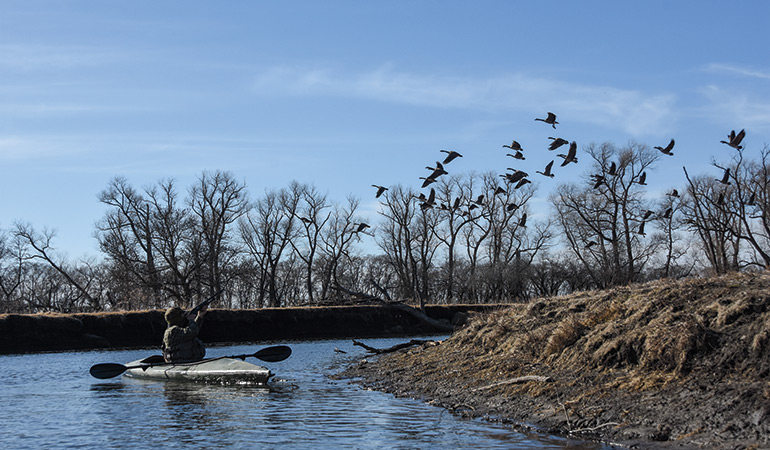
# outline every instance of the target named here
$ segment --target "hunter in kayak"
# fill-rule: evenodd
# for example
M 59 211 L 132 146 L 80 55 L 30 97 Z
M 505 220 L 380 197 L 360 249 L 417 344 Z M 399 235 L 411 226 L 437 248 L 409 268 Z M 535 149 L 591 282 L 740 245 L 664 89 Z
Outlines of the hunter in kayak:
M 180 307 L 172 307 L 167 310 L 165 314 L 165 319 L 168 326 L 164 333 L 162 349 L 164 358 L 166 362 L 182 362 L 197 361 L 203 359 L 206 351 L 203 342 L 197 337 L 199 333 L 203 318 L 207 310 L 207 305 L 205 305 L 197 311 L 197 314 L 193 311 L 187 314 Z

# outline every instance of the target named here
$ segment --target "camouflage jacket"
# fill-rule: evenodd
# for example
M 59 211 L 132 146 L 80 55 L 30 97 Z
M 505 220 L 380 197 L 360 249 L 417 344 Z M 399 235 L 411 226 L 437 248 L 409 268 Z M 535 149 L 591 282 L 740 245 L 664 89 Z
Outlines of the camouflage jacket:
M 205 355 L 205 348 L 201 340 L 197 337 L 200 330 L 200 324 L 196 321 L 190 321 L 186 327 L 182 327 L 174 325 L 167 328 L 164 334 L 162 350 L 166 362 L 195 361 L 202 359 Z

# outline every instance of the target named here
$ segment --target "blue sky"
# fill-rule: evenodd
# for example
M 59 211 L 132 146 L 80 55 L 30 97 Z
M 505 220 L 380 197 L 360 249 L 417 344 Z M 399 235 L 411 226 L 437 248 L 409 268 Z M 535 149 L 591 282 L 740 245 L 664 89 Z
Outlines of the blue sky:
M 268 190 L 287 187 L 292 180 L 311 183 L 340 203 L 350 194 L 361 198 L 361 215 L 374 224 L 378 219 L 373 184 L 415 186 L 447 148 L 465 155 L 446 168 L 451 172 L 503 171 L 513 163 L 501 146 L 515 139 L 525 145 L 528 159 L 519 166 L 533 174 L 554 157 L 545 148 L 555 130 L 533 119 L 553 110 L 558 116 L 557 134 L 582 145 L 611 141 L 620 146 L 632 140 L 654 146 L 676 139 L 675 157 L 663 160 L 648 178 L 650 196 L 684 184 L 683 165 L 692 173 L 709 172 L 712 158 L 726 162 L 731 150 L 719 142 L 731 130 L 745 128 L 747 153 L 755 156 L 770 139 L 770 38 L 767 31 L 770 2 L 662 1 L 641 2 L 509 1 L 281 1 L 0 1 L 0 228 L 9 228 L 16 219 L 57 231 L 55 246 L 72 258 L 98 254 L 93 227 L 106 211 L 96 196 L 118 174 L 138 188 L 171 177 L 185 189 L 205 170 L 227 170 L 246 183 L 253 199 Z M 539 180 L 538 200 L 545 215 L 547 195 L 558 182 L 577 181 L 588 168 L 579 164 L 555 170 L 556 178 Z

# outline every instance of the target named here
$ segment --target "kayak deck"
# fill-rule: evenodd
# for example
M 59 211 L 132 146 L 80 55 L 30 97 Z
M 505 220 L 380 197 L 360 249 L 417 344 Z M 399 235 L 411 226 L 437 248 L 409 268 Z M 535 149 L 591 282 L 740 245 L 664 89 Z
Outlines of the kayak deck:
M 157 380 L 174 380 L 225 384 L 266 384 L 270 378 L 274 375 L 269 369 L 238 359 L 222 357 L 193 362 L 177 363 L 168 363 L 148 365 L 141 360 L 128 363 L 129 368 L 125 373 L 126 377 Z

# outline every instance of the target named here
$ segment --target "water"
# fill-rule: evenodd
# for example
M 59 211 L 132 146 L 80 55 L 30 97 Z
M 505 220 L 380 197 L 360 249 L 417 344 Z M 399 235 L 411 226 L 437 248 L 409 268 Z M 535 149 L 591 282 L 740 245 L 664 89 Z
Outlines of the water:
M 333 380 L 328 377 L 365 354 L 349 340 L 323 341 L 280 342 L 292 346 L 293 355 L 281 363 L 265 363 L 276 375 L 270 387 L 205 385 L 192 383 L 144 381 L 122 377 L 105 380 L 94 379 L 87 373 L 91 365 L 103 362 L 125 363 L 155 353 L 150 350 L 99 351 L 0 356 L 0 442 L 3 448 L 223 448 L 556 448 L 589 449 L 606 448 L 597 444 L 572 441 L 550 436 L 521 434 L 501 425 L 455 417 L 445 410 L 412 399 L 396 398 L 389 394 L 365 390 L 345 380 Z M 264 346 L 251 345 L 208 348 L 208 356 L 252 353 Z M 376 347 L 388 347 L 406 339 L 372 339 L 365 342 Z M 334 352 L 335 347 L 346 353 Z

